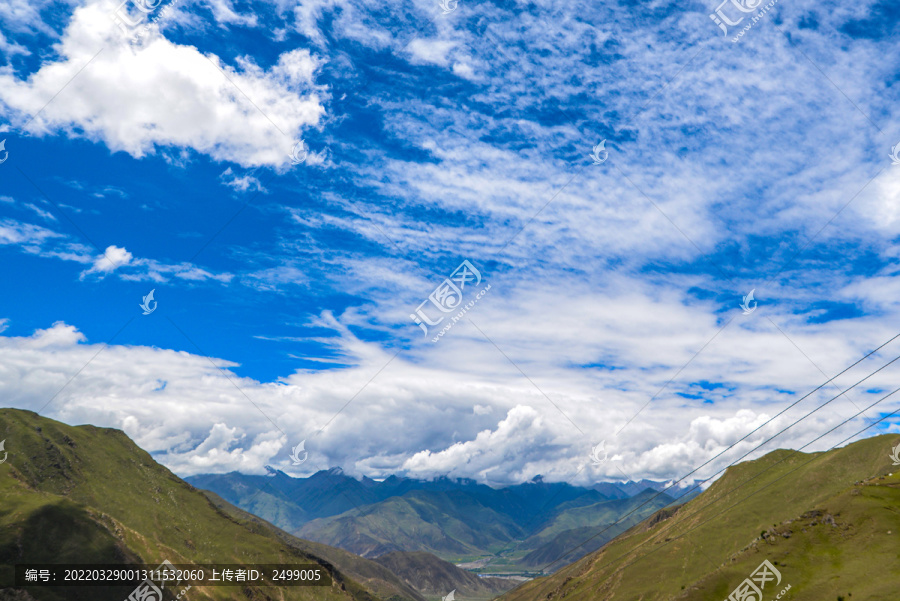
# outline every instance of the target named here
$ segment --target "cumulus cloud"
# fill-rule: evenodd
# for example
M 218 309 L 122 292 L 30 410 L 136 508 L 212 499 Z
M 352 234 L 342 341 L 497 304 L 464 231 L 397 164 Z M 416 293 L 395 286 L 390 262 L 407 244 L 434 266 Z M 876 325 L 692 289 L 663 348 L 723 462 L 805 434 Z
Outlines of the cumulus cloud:
M 60 42 L 54 48 L 59 56 L 22 80 L 9 69 L 0 71 L 0 99 L 12 111 L 7 115 L 21 126 L 27 123 L 49 99 L 65 88 L 63 97 L 51 102 L 26 126 L 31 134 L 44 135 L 62 131 L 105 143 L 112 151 L 124 151 L 137 158 L 167 149 L 191 149 L 220 161 L 229 161 L 245 166 L 285 166 L 288 162 L 287 153 L 305 129 L 317 126 L 324 112 L 323 91 L 316 87 L 313 78 L 319 63 L 306 49 L 295 49 L 281 55 L 274 66 L 266 71 L 245 56 L 237 67 L 226 64 L 217 56 L 201 52 L 195 47 L 171 43 L 154 28 L 137 46 L 123 42 L 104 2 L 95 2 L 76 8 Z
M 101 277 L 114 271 L 122 266 L 128 265 L 133 260 L 133 255 L 125 249 L 111 244 L 103 253 L 94 259 L 92 267 L 81 274 L 82 279 L 92 274 L 97 274 Z
M 59 322 L 26 337 L 0 336 L 0 393 L 10 406 L 37 410 L 54 398 L 43 414 L 70 423 L 87 423 L 122 428 L 157 459 L 181 475 L 237 470 L 262 474 L 266 464 L 300 475 L 339 465 L 351 474 L 383 477 L 393 472 L 416 477 L 443 475 L 470 477 L 496 485 L 528 480 L 540 473 L 549 479 L 588 483 L 599 480 L 649 477 L 664 479 L 682 476 L 767 420 L 774 413 L 748 408 L 778 399 L 779 408 L 805 391 L 773 393 L 772 387 L 747 387 L 741 399 L 718 393 L 715 403 L 690 403 L 677 393 L 658 398 L 634 425 L 615 434 L 673 368 L 669 365 L 644 373 L 652 382 L 619 383 L 584 372 L 579 376 L 557 366 L 531 364 L 505 340 L 499 341 L 515 359 L 525 365 L 531 380 L 522 377 L 491 344 L 466 342 L 465 334 L 443 349 L 443 357 L 392 354 L 341 329 L 340 350 L 350 367 L 298 372 L 271 384 L 236 375 L 234 362 L 165 349 L 90 343 L 74 326 Z M 751 456 L 780 447 L 797 448 L 857 411 L 845 397 L 802 423 Z M 709 475 L 793 422 L 835 393 L 817 395 L 736 447 L 700 475 Z M 855 393 L 856 402 L 869 403 L 879 396 L 873 390 L 891 384 L 890 373 L 867 382 L 872 389 Z M 784 386 L 797 382 L 798 371 L 812 384 L 822 379 L 797 369 L 771 373 L 772 381 Z M 604 438 L 611 461 L 599 467 L 590 464 L 590 448 Z M 714 361 L 674 386 L 675 393 L 690 389 L 692 381 L 709 373 L 722 373 Z M 288 452 L 303 439 L 310 456 L 300 469 L 292 466 Z M 815 446 L 824 449 L 858 429 L 859 423 L 843 428 Z M 581 432 L 559 413 L 576 416 Z M 473 411 L 474 404 L 492 411 Z
M 83 334 L 77 330 L 74 326 L 68 325 L 63 322 L 55 322 L 50 328 L 37 330 L 32 336 L 21 340 L 22 346 L 27 349 L 70 348 L 86 340 Z
M 498 423 L 495 430 L 486 430 L 477 434 L 474 439 L 454 444 L 447 448 L 436 452 L 425 450 L 416 453 L 404 462 L 402 467 L 405 471 L 431 477 L 448 474 L 458 476 L 477 474 L 483 478 L 499 464 L 503 466 L 503 477 L 514 482 L 528 479 L 529 472 L 534 473 L 535 464 L 551 464 L 547 460 L 551 455 L 551 445 L 561 442 L 555 440 L 552 432 L 545 428 L 541 416 L 535 409 L 525 406 L 516 406 L 509 410 L 505 419 Z

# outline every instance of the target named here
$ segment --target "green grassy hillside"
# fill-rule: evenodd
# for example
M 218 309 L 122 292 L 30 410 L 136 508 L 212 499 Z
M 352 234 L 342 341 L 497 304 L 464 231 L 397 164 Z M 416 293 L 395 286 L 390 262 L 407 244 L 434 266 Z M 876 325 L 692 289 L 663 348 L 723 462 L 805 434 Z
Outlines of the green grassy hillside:
M 226 490 L 216 494 L 220 498 L 229 502 L 254 515 L 258 516 L 284 530 L 288 532 L 294 532 L 311 519 L 307 513 L 300 506 L 288 499 L 284 492 L 272 486 L 273 482 L 265 477 L 227 479 L 230 474 L 219 477 L 225 485 Z M 203 490 L 215 490 L 211 487 L 204 484 L 213 477 L 208 475 L 200 478 L 191 478 L 185 479 L 192 485 Z
M 379 563 L 359 556 L 339 548 L 295 537 L 262 519 L 231 504 L 209 491 L 203 491 L 215 506 L 252 531 L 264 533 L 283 541 L 290 546 L 326 560 L 335 566 L 355 581 L 361 584 L 378 596 L 384 599 L 406 599 L 412 601 L 424 601 L 415 585 L 410 586 L 390 570 Z
M 253 587 L 235 588 L 194 586 L 190 591 L 189 600 L 247 598 L 258 599 L 344 601 L 374 601 L 377 597 L 326 560 L 265 530 L 253 530 L 217 508 L 199 491 L 158 464 L 119 430 L 86 426 L 71 427 L 26 411 L 0 408 L 0 437 L 9 455 L 0 468 L 0 586 L 11 585 L 13 563 L 143 563 L 156 565 L 167 559 L 173 563 L 280 563 L 287 564 L 316 563 L 326 566 L 335 581 L 331 587 Z M 40 601 L 87 599 L 122 601 L 132 588 L 71 588 L 67 590 L 32 587 L 28 593 Z M 396 590 L 396 598 L 421 599 Z M 8 589 L 2 594 L 14 598 Z
M 536 533 L 517 546 L 520 550 L 530 551 L 517 562 L 524 570 L 542 567 L 564 554 L 564 562 L 570 562 L 598 548 L 660 509 L 671 504 L 675 500 L 667 495 L 649 489 L 642 493 L 630 498 L 613 500 L 563 510 L 556 515 Z M 570 553 L 566 552 L 587 539 L 591 539 L 589 543 Z M 620 523 L 616 524 L 620 517 L 627 514 L 635 512 Z
M 892 600 L 900 588 L 900 468 L 892 465 L 888 455 L 892 446 L 900 444 L 900 435 L 887 435 L 866 439 L 826 453 L 810 454 L 781 450 L 731 468 L 705 492 L 665 519 L 654 518 L 634 527 L 601 549 L 547 577 L 533 580 L 504 595 L 503 601 L 548 601 L 655 600 L 722 601 L 767 558 L 783 575 L 779 590 L 764 589 L 764 599 L 773 598 L 789 583 L 791 587 L 781 601 Z
M 298 532 L 303 537 L 351 550 L 363 556 L 372 557 L 394 551 L 424 551 L 443 557 L 477 556 L 502 548 L 507 542 L 521 535 L 522 530 L 511 517 L 484 506 L 473 497 L 464 493 L 416 491 L 400 497 L 394 497 L 373 505 L 362 507 L 337 516 L 311 521 Z
M 582 504 L 584 497 L 566 504 L 543 520 L 526 520 L 525 524 L 518 523 L 509 515 L 485 506 L 478 497 L 457 491 L 448 492 L 416 491 L 339 515 L 310 522 L 298 532 L 301 536 L 346 549 L 367 557 L 375 557 L 393 551 L 424 551 L 452 561 L 477 558 L 488 559 L 478 569 L 485 573 L 526 573 L 552 560 L 571 546 L 573 541 L 583 540 L 653 498 L 625 522 L 610 529 L 595 539 L 591 545 L 567 557 L 571 561 L 598 547 L 657 510 L 673 502 L 671 497 L 648 490 L 636 497 Z

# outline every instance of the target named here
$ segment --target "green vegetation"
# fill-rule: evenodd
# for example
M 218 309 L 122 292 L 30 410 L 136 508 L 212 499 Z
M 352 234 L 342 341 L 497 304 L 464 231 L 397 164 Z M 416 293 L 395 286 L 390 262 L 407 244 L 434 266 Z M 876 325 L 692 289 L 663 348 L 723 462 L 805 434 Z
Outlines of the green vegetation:
M 562 601 L 641 600 L 721 601 L 766 558 L 782 573 L 779 591 L 765 589 L 767 598 L 791 585 L 782 601 L 892 599 L 900 569 L 900 474 L 887 455 L 900 436 L 889 435 L 866 439 L 827 453 L 807 454 L 781 450 L 731 468 L 703 494 L 676 508 L 663 495 L 643 509 L 656 512 L 602 547 L 553 574 L 532 580 L 502 595 L 503 601 Z M 0 468 L 0 586 L 11 584 L 13 563 L 174 563 L 318 563 L 331 572 L 335 585 L 325 588 L 244 587 L 241 598 L 316 601 L 421 601 L 439 599 L 455 588 L 459 601 L 488 599 L 509 584 L 480 578 L 425 553 L 390 553 L 373 561 L 321 543 L 299 539 L 209 493 L 197 490 L 157 464 L 120 431 L 89 426 L 71 427 L 24 411 L 1 409 L 0 440 L 5 439 L 8 459 Z M 466 496 L 419 491 L 368 506 L 361 517 L 350 512 L 321 523 L 355 529 L 377 546 L 398 535 L 435 545 L 460 544 L 453 558 L 471 560 L 471 568 L 487 572 L 525 573 L 526 556 L 541 552 L 548 563 L 649 497 L 587 503 L 578 499 L 563 505 L 525 536 L 517 521 Z M 62 590 L 33 587 L 27 593 L 0 589 L 0 599 L 122 601 L 131 587 Z M 235 599 L 235 588 L 193 587 L 189 601 Z M 456 516 L 472 513 L 471 523 Z
M 567 563 L 597 549 L 646 517 L 671 504 L 674 500 L 667 495 L 648 490 L 631 498 L 612 500 L 563 510 L 551 519 L 548 524 L 527 539 L 516 548 L 530 551 L 514 564 L 524 570 L 538 568 L 560 559 Z M 631 512 L 635 513 L 616 525 L 620 517 Z
M 242 596 L 255 599 L 338 601 L 375 601 L 372 589 L 379 588 L 382 598 L 422 601 L 420 596 L 394 578 L 394 584 L 378 577 L 389 573 L 380 566 L 358 559 L 373 566 L 372 580 L 379 584 L 368 589 L 346 575 L 337 562 L 323 559 L 324 554 L 345 559 L 351 554 L 319 545 L 304 545 L 276 534 L 273 527 L 246 523 L 216 507 L 204 494 L 153 461 L 121 431 L 90 426 L 71 427 L 27 411 L 0 408 L 0 439 L 5 439 L 8 459 L 0 468 L 0 586 L 11 586 L 14 563 L 136 563 L 157 564 L 166 559 L 176 564 L 243 563 L 320 563 L 333 575 L 332 587 L 242 587 Z M 30 587 L 27 593 L 40 601 L 83 599 L 121 601 L 133 587 L 57 588 Z M 193 587 L 188 595 L 191 601 L 235 598 L 235 587 Z M 9 599 L 14 593 L 8 590 L 3 593 Z M 313 548 L 327 552 L 315 555 Z
M 388 552 L 406 550 L 426 551 L 441 557 L 466 554 L 481 555 L 499 550 L 509 541 L 519 537 L 523 532 L 512 518 L 482 505 L 468 495 L 460 494 L 417 491 L 400 497 L 393 497 L 379 503 L 331 517 L 312 521 L 298 531 L 301 536 L 353 551 L 361 555 L 374 557 Z
M 668 494 L 657 497 L 623 523 L 606 530 L 607 526 L 654 494 L 646 491 L 664 487 L 658 482 L 599 483 L 589 489 L 560 482 L 546 483 L 539 475 L 526 483 L 495 489 L 470 479 L 436 478 L 428 481 L 391 476 L 380 482 L 365 478 L 358 480 L 343 473 L 339 467 L 320 471 L 306 478 L 294 478 L 271 468 L 267 476 L 234 473 L 197 475 L 186 479 L 193 485 L 213 492 L 229 502 L 292 533 L 372 558 L 393 551 L 427 551 L 447 561 L 466 564 L 466 569 L 490 573 L 527 575 L 575 545 L 580 547 L 565 559 L 572 561 L 595 549 L 660 507 L 676 502 Z M 677 498 L 691 488 L 687 485 L 666 490 Z M 578 544 L 589 537 L 591 542 L 583 547 Z
M 260 518 L 233 506 L 209 491 L 203 491 L 216 507 L 250 530 L 277 538 L 292 547 L 324 559 L 383 599 L 397 601 L 403 599 L 420 601 L 420 595 L 388 569 L 374 561 L 366 559 L 342 549 L 294 537 Z
M 662 519 L 656 516 L 634 527 L 599 550 L 547 577 L 530 581 L 502 596 L 503 601 L 550 601 L 653 600 L 718 601 L 725 598 L 767 558 L 783 576 L 778 591 L 771 584 L 764 590 L 766 598 L 773 597 L 788 584 L 792 586 L 782 600 L 819 601 L 844 595 L 864 599 L 890 599 L 896 592 L 900 561 L 900 470 L 896 474 L 887 453 L 900 439 L 896 434 L 866 439 L 827 453 L 807 454 L 781 450 L 731 468 L 705 492 Z
M 525 574 L 549 562 L 590 537 L 592 542 L 567 557 L 569 562 L 595 549 L 659 509 L 673 503 L 672 497 L 647 490 L 632 498 L 600 501 L 582 505 L 572 502 L 560 506 L 560 510 L 550 512 L 544 521 L 521 524 L 511 515 L 486 506 L 483 498 L 456 491 L 416 491 L 334 516 L 311 521 L 299 530 L 299 535 L 373 558 L 392 551 L 426 551 L 453 563 L 479 562 L 478 572 L 494 574 Z M 621 516 L 651 500 L 621 524 L 595 536 Z

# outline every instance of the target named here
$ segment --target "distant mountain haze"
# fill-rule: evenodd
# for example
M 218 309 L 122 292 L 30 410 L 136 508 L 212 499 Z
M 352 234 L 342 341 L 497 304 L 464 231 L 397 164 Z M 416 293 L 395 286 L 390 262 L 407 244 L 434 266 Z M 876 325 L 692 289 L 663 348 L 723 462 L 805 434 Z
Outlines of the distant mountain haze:
M 376 558 L 387 553 L 424 551 L 455 563 L 483 559 L 479 569 L 488 573 L 529 572 L 547 556 L 577 545 L 585 538 L 593 537 L 592 542 L 571 555 L 571 562 L 661 508 L 671 504 L 690 490 L 688 485 L 673 487 L 663 494 L 655 494 L 667 487 L 665 483 L 648 481 L 621 483 L 600 482 L 589 489 L 561 482 L 547 483 L 539 476 L 523 484 L 496 489 L 469 479 L 441 478 L 422 480 L 392 476 L 380 482 L 365 477 L 360 480 L 346 475 L 338 467 L 303 478 L 294 478 L 272 469 L 269 476 L 250 476 L 237 473 L 198 475 L 187 479 L 194 485 L 214 492 L 224 499 L 299 536 L 348 550 L 365 557 Z M 623 523 L 594 538 L 594 534 L 655 495 L 655 499 L 639 509 Z
M 763 597 L 768 600 L 789 586 L 788 601 L 892 599 L 897 590 L 897 538 L 900 534 L 900 471 L 892 463 L 891 451 L 900 444 L 900 435 L 873 436 L 827 452 L 809 453 L 781 450 L 731 467 L 703 493 L 670 497 L 657 482 L 602 483 L 590 488 L 535 480 L 498 490 L 467 480 L 353 479 L 336 468 L 298 479 L 273 471 L 272 476 L 210 475 L 192 477 L 274 517 L 253 515 L 213 490 L 201 491 L 157 463 L 118 429 L 66 425 L 23 410 L 0 409 L 0 435 L 9 457 L 0 467 L 0 601 L 122 601 L 132 587 L 12 588 L 12 566 L 19 563 L 184 563 L 315 563 L 327 570 L 335 583 L 328 587 L 243 587 L 240 598 L 315 601 L 437 601 L 452 592 L 458 601 L 531 601 L 662 600 L 701 601 L 725 599 L 761 565 L 777 570 L 778 583 L 769 582 Z M 236 599 L 233 588 L 197 586 L 186 597 L 191 601 Z M 273 519 L 300 524 L 298 531 L 310 541 L 278 528 Z M 351 493 L 369 502 L 357 506 Z

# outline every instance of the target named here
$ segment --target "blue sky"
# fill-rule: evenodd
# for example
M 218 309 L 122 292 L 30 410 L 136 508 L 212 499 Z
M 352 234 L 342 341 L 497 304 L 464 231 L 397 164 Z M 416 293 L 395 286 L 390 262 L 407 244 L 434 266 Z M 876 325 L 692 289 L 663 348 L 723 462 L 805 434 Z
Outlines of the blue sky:
M 203 0 L 144 4 L 156 24 L 132 44 L 110 18 L 113 3 L 12 1 L 0 8 L 0 108 L 8 158 L 0 167 L 0 250 L 5 286 L 0 301 L 3 403 L 66 421 L 119 427 L 180 475 L 232 469 L 261 474 L 266 463 L 300 475 L 338 464 L 353 474 L 459 475 L 499 484 L 530 479 L 672 478 L 689 471 L 897 333 L 900 172 L 889 156 L 897 143 L 897 12 L 889 3 L 777 2 L 734 43 L 732 39 L 758 11 L 721 8 L 730 19 L 745 18 L 725 36 L 710 18 L 718 2 L 498 3 L 461 1 L 445 15 L 438 1 L 365 3 L 349 0 L 242 2 Z M 897 387 L 893 365 L 762 448 L 800 447 Z M 434 342 L 409 317 L 465 259 L 483 279 L 463 294 L 470 312 Z M 897 355 L 890 345 L 722 457 L 738 457 Z M 900 405 L 889 398 L 814 447 L 827 448 Z M 613 460 L 593 466 L 588 453 L 602 439 Z M 306 439 L 309 462 L 293 467 L 287 453 Z M 143 316 L 139 304 L 152 288 L 158 310 Z M 296 166 L 288 155 L 300 139 L 309 152 Z M 589 154 L 602 139 L 609 157 L 595 165 Z M 752 289 L 758 309 L 745 315 L 739 304 Z M 868 432 L 899 431 L 896 420 Z

